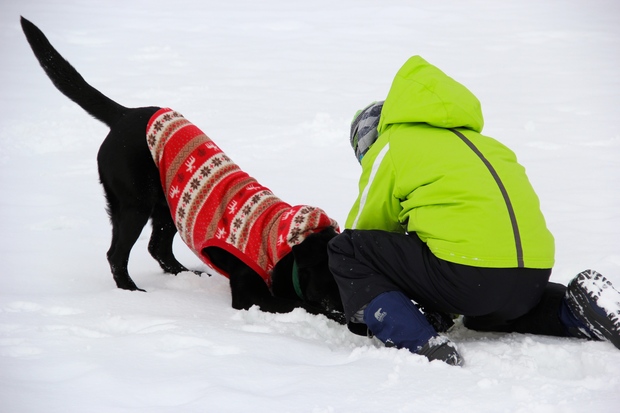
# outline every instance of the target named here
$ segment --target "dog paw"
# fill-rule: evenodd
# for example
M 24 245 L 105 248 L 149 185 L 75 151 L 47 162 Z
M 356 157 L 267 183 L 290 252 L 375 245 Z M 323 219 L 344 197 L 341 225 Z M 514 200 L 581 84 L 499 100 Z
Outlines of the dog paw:
M 204 271 L 197 270 L 193 270 L 190 272 L 194 272 L 193 273 L 199 276 L 203 276 L 201 275 L 205 274 L 210 277 L 211 275 L 211 274 Z
M 342 325 L 346 324 L 346 319 L 344 314 L 339 312 L 331 312 L 333 313 L 329 313 L 325 314 L 327 318 L 328 318 Z
M 137 287 L 137 285 L 130 279 L 125 279 L 115 278 L 117 288 L 126 290 L 131 291 L 137 291 L 146 292 L 146 290 Z

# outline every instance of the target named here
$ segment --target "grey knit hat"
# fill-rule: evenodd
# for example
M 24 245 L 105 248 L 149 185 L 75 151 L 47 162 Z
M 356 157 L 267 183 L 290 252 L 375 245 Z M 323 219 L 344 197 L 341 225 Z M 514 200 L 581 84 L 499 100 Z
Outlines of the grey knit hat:
M 384 101 L 378 101 L 372 103 L 363 109 L 357 112 L 351 125 L 350 140 L 351 145 L 359 162 L 378 137 L 378 132 L 377 128 L 379 121 Z

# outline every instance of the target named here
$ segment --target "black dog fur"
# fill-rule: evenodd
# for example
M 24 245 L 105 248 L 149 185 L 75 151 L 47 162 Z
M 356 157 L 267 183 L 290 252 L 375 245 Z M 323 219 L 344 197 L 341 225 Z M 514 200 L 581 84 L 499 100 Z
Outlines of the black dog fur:
M 118 288 L 129 290 L 140 290 L 131 278 L 127 269 L 130 251 L 150 218 L 152 224 L 152 232 L 147 249 L 166 273 L 176 274 L 188 270 L 173 256 L 172 243 L 177 230 L 172 219 L 159 177 L 159 173 L 148 148 L 145 135 L 148 121 L 160 107 L 127 108 L 110 99 L 88 84 L 78 72 L 57 52 L 44 35 L 34 24 L 22 17 L 21 26 L 38 61 L 56 88 L 94 117 L 108 125 L 110 131 L 100 147 L 97 158 L 99 175 L 105 194 L 112 227 L 112 241 L 107 255 L 113 277 Z M 344 323 L 338 288 L 327 266 L 327 244 L 336 234 L 332 228 L 310 236 L 276 264 L 272 277 L 271 291 L 259 275 L 238 259 L 224 250 L 211 247 L 207 252 L 213 263 L 229 274 L 233 308 L 247 309 L 256 304 L 264 311 L 282 313 L 301 307 L 314 314 L 320 313 Z M 292 277 L 293 260 L 297 261 L 303 300 L 298 298 L 293 286 Z

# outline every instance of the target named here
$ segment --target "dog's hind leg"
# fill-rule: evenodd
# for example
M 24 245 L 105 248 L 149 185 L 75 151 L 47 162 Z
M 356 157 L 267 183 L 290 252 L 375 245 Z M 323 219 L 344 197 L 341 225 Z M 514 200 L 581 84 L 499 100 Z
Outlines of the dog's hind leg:
M 137 287 L 128 272 L 128 263 L 131 250 L 149 219 L 150 211 L 134 206 L 122 206 L 122 213 L 111 213 L 111 218 L 113 230 L 111 246 L 107 254 L 109 264 L 115 281 L 118 288 L 129 290 L 133 290 L 146 291 Z
M 166 273 L 176 274 L 189 270 L 178 261 L 173 254 L 173 240 L 177 230 L 170 214 L 170 210 L 164 198 L 154 206 L 151 216 L 152 224 L 152 232 L 148 247 L 148 251 Z

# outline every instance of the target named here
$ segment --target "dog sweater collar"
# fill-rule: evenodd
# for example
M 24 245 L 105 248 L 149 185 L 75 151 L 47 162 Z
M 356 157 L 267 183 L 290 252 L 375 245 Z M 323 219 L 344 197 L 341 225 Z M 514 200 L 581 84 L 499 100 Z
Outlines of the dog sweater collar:
M 277 262 L 308 236 L 331 227 L 338 231 L 338 224 L 321 209 L 305 205 L 292 206 L 279 199 L 268 189 L 244 172 L 210 139 L 199 129 L 177 112 L 167 108 L 154 113 L 147 126 L 147 142 L 155 163 L 159 169 L 161 181 L 176 226 L 183 240 L 201 260 L 211 267 L 216 268 L 210 261 L 206 249 L 210 247 L 218 247 L 230 252 L 259 274 L 270 287 L 271 273 Z M 228 276 L 221 268 L 217 270 Z

